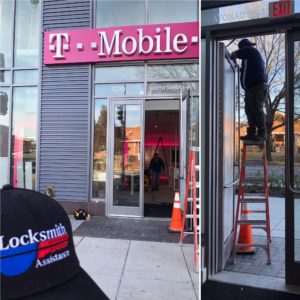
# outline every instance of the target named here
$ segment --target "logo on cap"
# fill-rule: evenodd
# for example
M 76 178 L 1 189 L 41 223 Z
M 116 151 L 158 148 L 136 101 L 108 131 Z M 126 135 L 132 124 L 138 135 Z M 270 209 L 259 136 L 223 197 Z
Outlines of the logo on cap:
M 27 271 L 32 265 L 35 260 L 36 260 L 35 268 L 43 267 L 64 259 L 70 255 L 70 250 L 60 251 L 68 247 L 69 240 L 69 235 L 63 225 L 60 223 L 56 225 L 51 229 L 33 233 L 32 229 L 28 229 L 26 233 L 19 237 L 14 236 L 10 238 L 6 244 L 4 244 L 4 236 L 0 236 L 0 246 L 1 268 L 1 273 L 7 276 L 14 276 L 19 275 Z

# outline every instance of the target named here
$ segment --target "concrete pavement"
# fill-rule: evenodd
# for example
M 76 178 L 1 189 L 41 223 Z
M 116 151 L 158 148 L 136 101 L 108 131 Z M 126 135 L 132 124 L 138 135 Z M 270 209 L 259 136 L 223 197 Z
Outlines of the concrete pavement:
M 189 300 L 197 300 L 199 297 L 199 274 L 194 271 L 193 251 L 193 245 L 189 244 L 184 244 L 182 248 L 176 243 L 115 239 L 81 236 L 74 236 L 74 241 L 78 257 L 81 265 L 108 296 L 110 299 L 123 300 L 161 300 L 180 300 L 184 299 Z M 80 225 L 82 221 L 76 221 L 71 215 L 70 219 L 74 230 Z

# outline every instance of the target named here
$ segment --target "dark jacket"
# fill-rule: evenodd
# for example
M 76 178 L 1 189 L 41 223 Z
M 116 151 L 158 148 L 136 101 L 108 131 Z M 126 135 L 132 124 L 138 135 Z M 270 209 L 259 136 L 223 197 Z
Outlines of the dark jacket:
M 247 46 L 236 51 L 237 57 L 242 60 L 242 67 L 240 79 L 242 87 L 245 91 L 257 85 L 262 83 L 266 83 L 265 64 L 261 55 L 257 49 L 251 46 Z
M 158 157 L 153 157 L 150 163 L 150 169 L 155 172 L 161 172 L 161 169 L 165 170 L 164 169 L 164 164 L 162 159 Z

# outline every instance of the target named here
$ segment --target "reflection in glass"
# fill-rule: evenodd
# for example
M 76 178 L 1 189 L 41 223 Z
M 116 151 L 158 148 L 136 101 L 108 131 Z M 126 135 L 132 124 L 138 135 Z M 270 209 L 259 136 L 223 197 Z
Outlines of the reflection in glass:
M 11 72 L 9 71 L 5 71 L 1 70 L 3 71 L 0 70 L 0 84 L 10 84 L 11 78 Z
M 300 41 L 295 41 L 294 44 L 294 189 L 298 191 L 300 190 Z M 296 197 L 294 204 L 295 236 L 294 234 L 295 242 L 295 261 L 300 261 L 300 196 Z
M 129 206 L 138 207 L 139 205 L 140 191 L 140 178 L 141 150 L 140 146 L 141 138 L 141 105 L 114 105 L 114 112 L 115 117 L 114 124 L 114 139 L 113 172 L 113 206 Z
M 154 80 L 166 80 L 170 79 L 179 80 L 198 80 L 199 76 L 199 68 L 198 64 L 175 64 L 173 65 L 149 65 L 147 69 L 147 78 L 149 81 Z
M 97 82 L 101 82 L 130 81 L 144 81 L 144 66 L 123 66 L 121 67 L 100 67 L 95 69 L 95 81 Z
M 15 87 L 13 91 L 13 101 L 12 124 L 12 147 L 11 170 L 11 174 L 13 181 L 13 185 L 16 187 L 24 187 L 28 189 L 35 189 L 36 158 L 37 119 L 37 87 Z
M 8 176 L 9 172 L 8 167 L 9 169 L 9 157 L 8 153 L 9 141 L 9 117 L 10 97 L 9 88 L 0 88 L 0 187 L 1 187 L 5 184 L 9 184 L 9 178 Z
M 199 91 L 199 83 L 198 81 L 196 82 L 151 82 L 147 84 L 147 95 L 163 95 L 174 94 L 178 95 L 182 89 L 184 92 L 185 90 L 190 89 L 196 95 Z
M 187 22 L 198 21 L 198 7 L 197 5 L 199 1 L 197 0 L 149 0 L 148 7 L 148 23 L 151 24 L 174 23 Z
M 192 96 L 191 107 L 191 134 L 190 138 L 191 140 L 192 146 L 198 147 L 199 145 L 199 97 L 195 96 L 193 98 Z
M 268 2 L 273 1 L 271 0 L 267 1 L 260 1 L 252 3 L 248 3 L 236 5 L 226 6 L 228 7 L 215 8 L 202 11 L 201 18 L 201 25 L 206 26 L 216 24 L 220 24 L 241 21 L 250 20 L 262 18 L 267 17 L 269 12 L 269 6 Z
M 14 71 L 14 84 L 32 84 L 36 85 L 38 81 L 38 72 L 35 70 L 24 70 L 20 71 Z
M 39 35 L 40 1 L 16 1 L 15 25 L 14 66 L 22 68 L 31 67 L 38 67 L 38 59 L 39 39 L 40 41 Z
M 144 84 L 142 83 L 123 83 L 117 84 L 95 84 L 95 95 L 96 97 L 100 97 L 127 96 L 140 96 L 144 94 Z
M 103 99 L 95 99 L 94 130 L 94 141 L 93 164 L 93 178 L 92 197 L 96 198 L 105 199 L 105 193 L 107 173 L 106 163 L 107 153 L 106 141 L 107 133 L 107 100 Z
M 0 57 L 0 68 L 6 68 L 11 67 L 11 58 L 12 60 L 11 53 L 12 55 L 11 46 L 11 40 L 13 28 L 13 9 L 14 1 L 4 1 L 4 0 L 0 2 Z
M 97 0 L 96 7 L 96 28 L 105 27 L 119 26 L 136 25 L 141 25 L 145 23 L 144 17 L 145 13 L 145 0 L 113 0 L 115 1 L 107 0 Z

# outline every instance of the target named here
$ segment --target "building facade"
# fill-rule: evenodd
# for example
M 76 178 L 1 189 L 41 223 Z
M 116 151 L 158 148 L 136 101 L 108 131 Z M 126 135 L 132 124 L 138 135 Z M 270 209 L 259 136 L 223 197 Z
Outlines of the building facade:
M 161 1 L 143 0 L 131 1 L 75 0 L 59 1 L 46 0 L 0 1 L 1 24 L 0 39 L 8 42 L 0 44 L 1 100 L 1 155 L 1 170 L 0 185 L 11 183 L 15 186 L 37 190 L 43 193 L 48 187 L 54 191 L 54 197 L 70 212 L 81 206 L 98 215 L 121 215 L 144 216 L 144 182 L 154 150 L 164 157 L 167 168 L 161 175 L 161 181 L 165 180 L 172 192 L 185 182 L 175 184 L 174 174 L 183 173 L 186 163 L 187 151 L 186 140 L 190 140 L 190 145 L 198 143 L 198 94 L 199 16 L 198 1 Z

